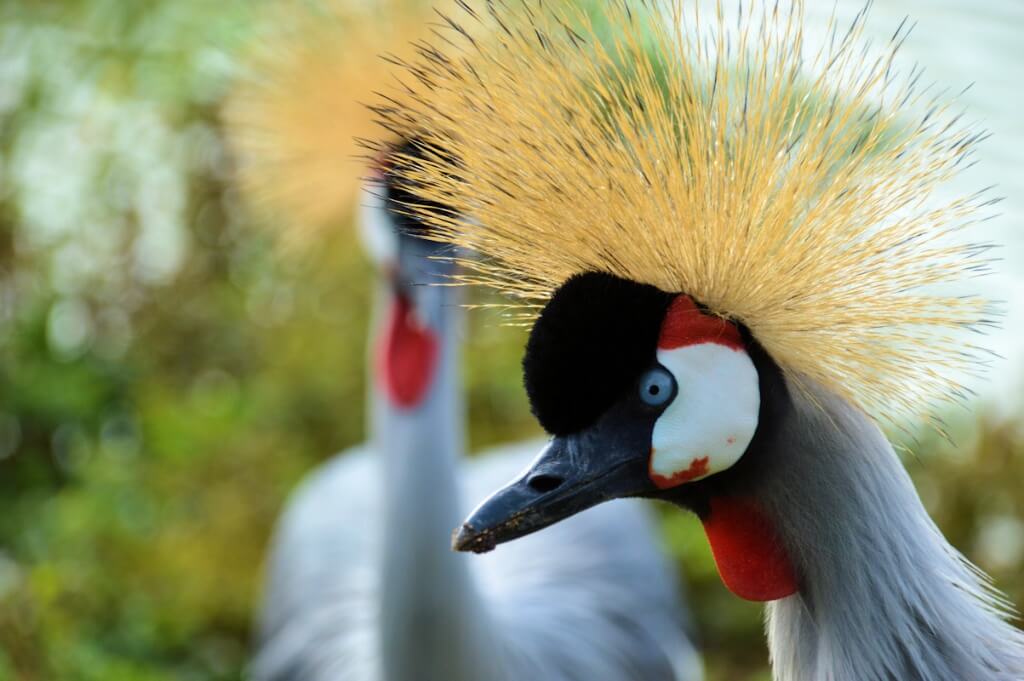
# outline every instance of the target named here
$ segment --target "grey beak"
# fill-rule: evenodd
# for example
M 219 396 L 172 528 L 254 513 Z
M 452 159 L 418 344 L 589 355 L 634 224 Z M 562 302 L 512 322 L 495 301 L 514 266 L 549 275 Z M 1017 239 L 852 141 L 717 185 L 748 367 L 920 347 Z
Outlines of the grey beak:
M 592 427 L 572 435 L 555 437 L 525 473 L 505 487 L 494 493 L 474 510 L 454 535 L 452 545 L 456 551 L 487 552 L 497 545 L 526 535 L 549 526 L 595 505 L 616 498 L 641 495 L 656 489 L 647 474 L 650 437 L 650 425 L 627 418 L 613 410 Z

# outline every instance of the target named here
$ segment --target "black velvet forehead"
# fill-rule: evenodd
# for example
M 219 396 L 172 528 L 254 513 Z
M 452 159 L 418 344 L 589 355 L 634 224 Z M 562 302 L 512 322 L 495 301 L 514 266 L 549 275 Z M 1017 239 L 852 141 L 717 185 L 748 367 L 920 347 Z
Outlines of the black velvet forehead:
M 525 386 L 533 412 L 544 429 L 554 435 L 566 435 L 587 427 L 609 408 L 654 360 L 662 319 L 676 295 L 605 273 L 589 272 L 569 278 L 554 294 L 537 319 L 529 337 L 523 362 Z

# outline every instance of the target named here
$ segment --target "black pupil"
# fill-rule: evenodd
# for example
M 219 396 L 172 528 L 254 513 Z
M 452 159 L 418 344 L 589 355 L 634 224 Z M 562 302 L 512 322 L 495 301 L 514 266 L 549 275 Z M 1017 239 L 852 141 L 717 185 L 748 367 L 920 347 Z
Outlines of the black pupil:
M 648 391 L 650 395 L 655 396 L 659 394 L 660 390 L 659 386 L 653 384 L 649 387 Z

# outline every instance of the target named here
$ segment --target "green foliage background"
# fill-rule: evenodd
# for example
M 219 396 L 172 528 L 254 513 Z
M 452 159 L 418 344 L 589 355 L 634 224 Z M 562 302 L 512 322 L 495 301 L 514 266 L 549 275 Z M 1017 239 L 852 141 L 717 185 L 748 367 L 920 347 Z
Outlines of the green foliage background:
M 222 680 L 243 678 L 267 538 L 289 491 L 317 462 L 363 438 L 364 354 L 372 273 L 344 225 L 310 258 L 281 260 L 238 197 L 218 109 L 235 73 L 234 55 L 253 30 L 256 4 L 194 0 L 53 0 L 0 7 L 0 680 Z M 1024 604 L 1023 441 L 1017 426 L 964 414 L 960 447 L 926 440 L 907 461 L 930 509 L 951 540 L 990 573 L 1015 603 Z M 677 511 L 664 512 L 666 543 L 678 557 L 694 605 L 712 679 L 768 679 L 759 606 L 735 599 L 720 585 L 698 525 Z M 519 384 L 518 361 L 523 335 L 482 310 L 472 316 L 466 372 L 474 447 L 535 434 Z

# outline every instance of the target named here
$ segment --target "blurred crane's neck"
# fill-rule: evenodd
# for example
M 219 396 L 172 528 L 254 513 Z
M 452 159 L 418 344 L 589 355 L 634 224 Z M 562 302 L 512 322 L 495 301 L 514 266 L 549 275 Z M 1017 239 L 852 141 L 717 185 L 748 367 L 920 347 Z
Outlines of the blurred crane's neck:
M 489 623 L 464 556 L 450 551 L 450 534 L 462 516 L 458 471 L 464 453 L 465 421 L 459 373 L 462 313 L 456 288 L 430 285 L 441 282 L 450 265 L 425 258 L 433 248 L 405 237 L 397 271 L 382 284 L 378 293 L 378 320 L 372 342 L 372 441 L 380 459 L 385 513 L 381 579 L 381 640 L 384 678 L 390 681 L 484 681 L 495 678 L 494 644 Z
M 1024 637 L 1004 621 L 997 595 L 942 535 L 925 510 L 901 462 L 880 430 L 863 413 L 822 389 L 809 385 L 810 396 L 793 390 L 792 408 L 781 420 L 770 462 L 776 462 L 758 483 L 760 502 L 776 523 L 801 580 L 799 593 L 768 604 L 767 628 L 775 678 L 779 681 L 811 679 L 854 681 L 899 679 L 903 681 L 1007 681 L 1024 678 Z

